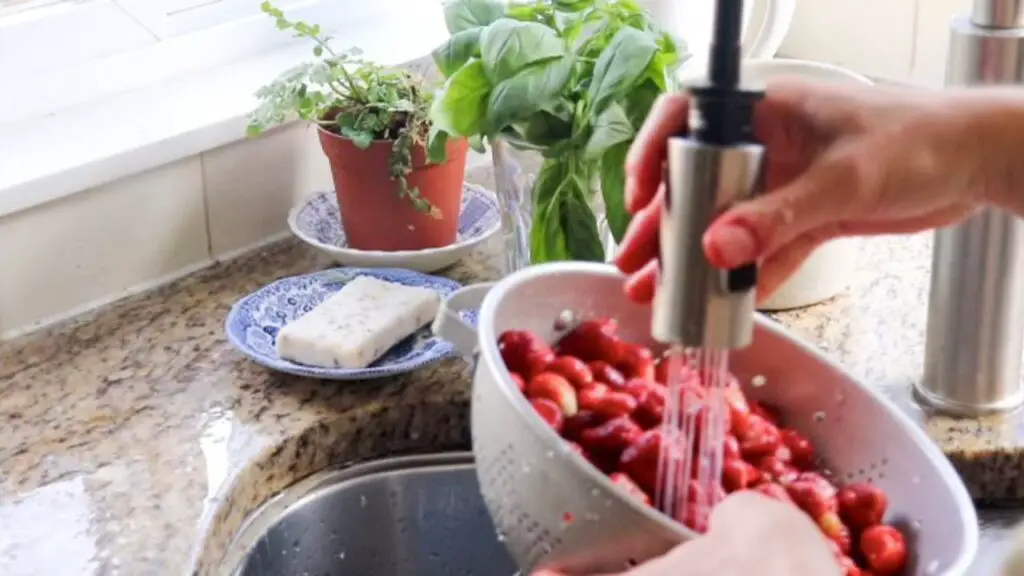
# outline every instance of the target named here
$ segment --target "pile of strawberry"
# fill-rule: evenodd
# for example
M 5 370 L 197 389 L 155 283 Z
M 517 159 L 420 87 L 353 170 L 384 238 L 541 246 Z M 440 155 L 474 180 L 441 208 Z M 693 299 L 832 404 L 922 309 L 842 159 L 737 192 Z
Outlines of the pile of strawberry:
M 601 319 L 582 322 L 553 348 L 534 334 L 526 331 L 505 331 L 498 340 L 500 353 L 514 381 L 538 414 L 575 449 L 630 495 L 650 506 L 657 489 L 657 472 L 662 440 L 661 425 L 666 402 L 668 361 L 656 358 L 649 348 L 620 340 L 614 320 Z M 846 576 L 890 576 L 902 573 L 908 556 L 904 537 L 897 529 L 882 522 L 889 502 L 885 493 L 873 483 L 858 483 L 839 488 L 816 470 L 815 448 L 800 432 L 784 427 L 776 409 L 747 399 L 734 378 L 725 390 L 729 411 L 720 496 L 740 490 L 754 490 L 799 507 L 815 521 L 830 542 Z M 697 371 L 683 366 L 682 382 L 687 399 L 703 395 L 703 385 Z M 686 494 L 693 499 L 702 487 L 692 480 Z M 684 522 L 693 529 L 704 530 L 691 517 Z

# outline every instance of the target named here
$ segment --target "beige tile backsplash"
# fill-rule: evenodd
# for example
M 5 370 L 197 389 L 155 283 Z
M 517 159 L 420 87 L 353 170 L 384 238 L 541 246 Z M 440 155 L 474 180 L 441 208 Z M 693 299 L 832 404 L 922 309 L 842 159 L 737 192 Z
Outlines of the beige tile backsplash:
M 192 157 L 18 213 L 0 219 L 0 334 L 9 336 L 118 298 L 206 265 L 210 260 L 200 158 Z
M 243 140 L 196 156 L 19 213 L 0 218 L 0 340 L 159 283 L 246 250 L 287 233 L 286 216 L 294 201 L 316 190 L 330 187 L 330 173 L 313 130 L 299 124 L 277 129 L 255 140 Z M 937 84 L 941 79 L 950 15 L 967 9 L 971 0 L 864 0 L 856 2 L 801 0 L 789 35 L 781 51 L 784 56 L 818 60 L 846 66 L 874 77 Z M 429 77 L 432 73 L 428 56 L 407 64 L 410 68 Z M 473 155 L 471 165 L 487 164 L 487 156 Z
M 294 202 L 307 194 L 332 187 L 329 165 L 321 150 L 315 129 L 306 125 L 296 124 L 268 133 L 257 139 L 240 141 L 202 154 L 202 170 L 206 191 L 211 253 L 217 259 L 228 257 L 287 231 L 286 216 Z

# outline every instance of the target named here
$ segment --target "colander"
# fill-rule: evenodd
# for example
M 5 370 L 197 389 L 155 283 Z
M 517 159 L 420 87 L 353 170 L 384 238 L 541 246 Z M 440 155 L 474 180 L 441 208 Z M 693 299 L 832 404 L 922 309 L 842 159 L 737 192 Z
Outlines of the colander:
M 479 485 L 497 531 L 524 573 L 543 567 L 584 574 L 616 571 L 660 554 L 696 535 L 660 513 L 624 495 L 607 477 L 574 451 L 536 415 L 506 372 L 495 341 L 505 329 L 531 330 L 552 343 L 560 337 L 555 321 L 568 309 L 578 318 L 615 317 L 625 338 L 655 346 L 649 335 L 649 308 L 630 302 L 622 293 L 622 276 L 610 265 L 574 262 L 540 265 L 521 270 L 492 285 L 474 285 L 450 296 L 434 323 L 434 331 L 452 342 L 466 357 L 477 356 L 472 397 L 471 431 Z M 963 575 L 978 549 L 978 519 L 966 489 L 946 458 L 917 425 L 891 404 L 820 353 L 765 317 L 757 316 L 753 345 L 730 356 L 730 366 L 751 398 L 779 406 L 789 425 L 812 439 L 828 470 L 840 483 L 871 480 L 884 489 L 891 500 L 887 519 L 907 533 L 912 555 L 907 575 Z M 478 307 L 478 333 L 460 319 L 457 311 Z M 749 385 L 754 376 L 764 376 L 764 385 Z

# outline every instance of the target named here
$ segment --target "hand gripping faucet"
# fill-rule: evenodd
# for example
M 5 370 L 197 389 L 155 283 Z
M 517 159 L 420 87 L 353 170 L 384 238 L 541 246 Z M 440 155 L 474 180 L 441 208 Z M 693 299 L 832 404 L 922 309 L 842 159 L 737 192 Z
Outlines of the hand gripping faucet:
M 960 224 L 935 232 L 923 378 L 914 388 L 918 400 L 942 412 L 966 416 L 1016 409 L 1024 402 L 1024 387 L 1021 380 L 1021 362 L 1024 349 L 1024 220 L 991 208 Z M 1024 84 L 1024 0 L 974 0 L 972 14 L 952 21 L 945 83 L 950 86 Z

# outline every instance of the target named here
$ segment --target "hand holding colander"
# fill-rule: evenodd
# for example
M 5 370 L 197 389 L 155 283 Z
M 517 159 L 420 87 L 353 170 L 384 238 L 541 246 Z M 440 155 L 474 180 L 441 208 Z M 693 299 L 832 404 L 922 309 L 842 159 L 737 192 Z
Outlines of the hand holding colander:
M 477 355 L 472 403 L 471 427 L 480 489 L 499 533 L 524 573 L 544 566 L 572 574 L 613 571 L 660 554 L 695 535 L 659 512 L 628 497 L 538 418 L 505 369 L 495 341 L 505 329 L 529 330 L 553 343 L 560 333 L 554 322 L 567 309 L 582 317 L 615 317 L 625 339 L 650 345 L 650 309 L 631 302 L 622 294 L 622 276 L 610 266 L 584 263 L 562 263 L 536 266 L 517 272 L 490 287 L 471 287 L 452 296 L 435 321 L 435 332 L 452 341 L 467 356 Z M 843 482 L 872 480 L 889 494 L 889 520 L 907 532 L 912 552 L 908 575 L 963 574 L 975 554 L 978 537 L 977 518 L 965 488 L 948 461 L 920 428 L 874 391 L 860 383 L 827 358 L 763 316 L 756 318 L 752 345 L 733 354 L 731 365 L 749 397 L 779 406 L 791 426 L 813 440 L 834 476 Z M 476 340 L 453 308 L 475 308 L 481 299 Z M 755 374 L 766 378 L 766 386 L 748 386 Z

